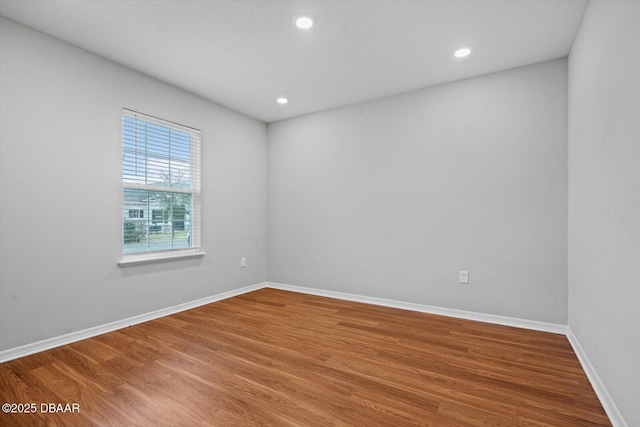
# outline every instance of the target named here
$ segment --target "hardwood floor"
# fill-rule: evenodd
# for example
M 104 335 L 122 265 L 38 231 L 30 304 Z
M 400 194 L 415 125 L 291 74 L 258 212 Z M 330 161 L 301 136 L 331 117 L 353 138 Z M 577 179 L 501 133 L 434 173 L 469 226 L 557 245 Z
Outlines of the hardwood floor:
M 301 426 L 347 425 L 352 426 L 611 426 L 565 336 L 269 289 L 260 290 L 9 362 L 1 364 L 0 403 L 36 403 L 36 414 L 0 414 L 0 426 L 246 426 L 250 425 Z M 41 403 L 79 404 L 79 412 L 42 412 Z

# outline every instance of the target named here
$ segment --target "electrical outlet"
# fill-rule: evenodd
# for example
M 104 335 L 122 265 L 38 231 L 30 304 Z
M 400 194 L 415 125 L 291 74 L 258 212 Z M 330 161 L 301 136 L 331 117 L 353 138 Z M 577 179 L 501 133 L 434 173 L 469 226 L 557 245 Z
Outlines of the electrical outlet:
M 246 257 L 241 257 L 240 264 L 241 267 L 244 268 L 248 265 L 247 264 Z
M 469 272 L 467 271 L 460 271 L 459 274 L 459 283 L 466 284 L 470 283 L 469 282 Z

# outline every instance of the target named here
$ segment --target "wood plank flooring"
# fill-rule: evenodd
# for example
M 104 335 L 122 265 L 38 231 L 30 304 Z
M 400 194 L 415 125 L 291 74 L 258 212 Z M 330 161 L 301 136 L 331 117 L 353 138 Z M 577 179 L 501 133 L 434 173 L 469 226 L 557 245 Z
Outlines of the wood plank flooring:
M 0 414 L 1 426 L 248 426 L 253 425 L 302 426 L 611 426 L 565 336 L 276 290 L 267 288 L 2 364 L 0 368 L 0 403 L 37 403 L 36 414 Z M 80 413 L 41 413 L 41 403 L 79 404 Z

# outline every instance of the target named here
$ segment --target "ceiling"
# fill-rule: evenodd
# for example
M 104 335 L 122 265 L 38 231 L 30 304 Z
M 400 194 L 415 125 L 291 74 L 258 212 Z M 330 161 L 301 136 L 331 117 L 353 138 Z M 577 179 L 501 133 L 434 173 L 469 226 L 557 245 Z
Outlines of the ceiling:
M 268 123 L 308 113 L 382 97 L 446 82 L 567 56 L 587 5 L 587 0 L 377 0 L 370 1 L 240 0 L 193 1 L 187 0 L 56 0 L 44 1 L 0 0 L 0 14 L 141 72 Z M 294 24 L 294 18 L 303 14 L 311 15 L 316 23 L 310 30 L 300 30 Z M 454 50 L 467 46 L 473 52 L 462 60 L 453 56 Z M 290 99 L 289 105 L 278 105 L 275 100 L 280 95 Z

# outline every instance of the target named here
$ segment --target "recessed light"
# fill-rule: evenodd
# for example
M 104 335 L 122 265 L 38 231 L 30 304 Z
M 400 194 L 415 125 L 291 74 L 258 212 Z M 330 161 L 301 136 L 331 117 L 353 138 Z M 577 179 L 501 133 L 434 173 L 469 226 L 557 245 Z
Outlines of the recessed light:
M 470 48 L 460 48 L 462 49 L 458 49 L 454 54 L 456 57 L 460 58 L 465 57 L 470 54 L 471 50 Z
M 301 16 L 295 19 L 295 24 L 298 28 L 306 30 L 311 28 L 312 27 L 314 23 L 312 18 L 307 16 Z
M 288 103 L 289 102 L 288 98 L 284 97 L 278 97 L 276 101 L 277 103 L 283 105 Z

